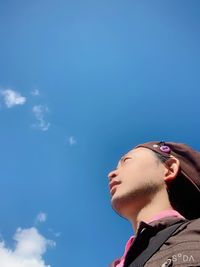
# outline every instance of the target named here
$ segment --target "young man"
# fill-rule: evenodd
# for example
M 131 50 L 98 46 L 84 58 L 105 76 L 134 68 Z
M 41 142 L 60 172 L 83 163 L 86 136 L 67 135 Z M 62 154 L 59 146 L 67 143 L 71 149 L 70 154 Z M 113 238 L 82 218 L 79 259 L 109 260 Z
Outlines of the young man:
M 169 142 L 159 142 L 155 141 L 142 144 L 137 146 L 121 158 L 116 169 L 109 173 L 109 184 L 112 207 L 119 215 L 130 221 L 135 235 L 130 237 L 126 245 L 123 256 L 112 263 L 109 267 L 158 267 L 175 266 L 179 267 L 200 266 L 200 153 L 194 150 L 190 147 L 184 144 Z

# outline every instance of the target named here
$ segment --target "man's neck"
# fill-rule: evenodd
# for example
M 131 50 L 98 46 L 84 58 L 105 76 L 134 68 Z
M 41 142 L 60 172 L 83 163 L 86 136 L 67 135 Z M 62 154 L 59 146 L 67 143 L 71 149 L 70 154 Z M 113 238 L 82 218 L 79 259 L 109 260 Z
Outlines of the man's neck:
M 174 210 L 170 203 L 169 199 L 168 198 L 167 191 L 166 193 L 161 191 L 161 192 L 156 195 L 151 201 L 144 206 L 128 220 L 132 223 L 132 227 L 135 233 L 136 233 L 140 222 L 143 221 L 148 223 L 151 219 L 152 217 L 161 212 L 167 210 Z

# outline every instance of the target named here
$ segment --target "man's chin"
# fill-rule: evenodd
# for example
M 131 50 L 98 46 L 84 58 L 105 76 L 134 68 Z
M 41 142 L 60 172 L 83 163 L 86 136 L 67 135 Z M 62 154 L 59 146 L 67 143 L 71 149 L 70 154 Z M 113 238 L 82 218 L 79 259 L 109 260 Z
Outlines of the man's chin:
M 111 203 L 113 210 L 121 216 L 125 218 L 128 218 L 128 214 L 131 212 L 132 214 L 136 208 L 137 210 L 137 207 L 140 201 L 139 202 L 138 196 L 131 192 L 124 194 L 123 194 L 118 191 L 119 192 L 115 192 L 111 198 Z M 136 204 L 137 202 L 137 206 Z M 141 197 L 140 198 L 141 200 Z
M 114 194 L 111 198 L 111 203 L 113 210 L 119 214 L 120 216 L 124 217 L 123 215 L 124 213 L 124 211 L 127 207 L 128 201 L 129 200 L 124 197 L 125 196 L 120 196 L 119 194 Z

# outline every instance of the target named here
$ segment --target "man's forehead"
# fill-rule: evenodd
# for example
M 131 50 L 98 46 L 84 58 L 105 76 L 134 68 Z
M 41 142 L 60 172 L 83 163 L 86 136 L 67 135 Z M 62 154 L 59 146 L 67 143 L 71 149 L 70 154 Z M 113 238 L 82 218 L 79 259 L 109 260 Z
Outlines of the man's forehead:
M 148 153 L 148 151 L 151 152 L 150 149 L 142 147 L 137 147 L 139 148 L 134 148 L 129 151 L 121 157 L 119 161 L 117 166 L 119 166 L 119 165 L 124 159 L 125 158 L 129 156 L 135 156 L 139 154 L 143 151 L 144 153 L 144 151 Z
M 125 158 L 130 155 L 133 155 L 134 153 L 134 149 L 133 149 L 129 151 L 120 158 L 118 162 L 117 167 L 119 167 L 119 166 L 124 159 Z
M 138 147 L 134 148 L 130 150 L 120 158 L 122 159 L 127 156 L 130 155 L 134 155 L 139 153 L 143 151 L 145 151 L 145 152 L 150 150 L 150 149 L 142 147 Z
M 122 160 L 126 157 L 130 155 L 134 155 L 137 151 L 134 150 L 136 149 L 133 149 L 129 151 L 120 158 L 120 160 Z

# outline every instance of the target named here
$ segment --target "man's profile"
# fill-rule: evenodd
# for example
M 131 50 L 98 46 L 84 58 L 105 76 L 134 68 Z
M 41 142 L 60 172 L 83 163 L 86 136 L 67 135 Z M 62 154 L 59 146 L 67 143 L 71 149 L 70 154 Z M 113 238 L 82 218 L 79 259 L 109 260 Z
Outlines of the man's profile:
M 112 207 L 119 215 L 127 219 L 131 224 L 135 235 L 130 237 L 125 247 L 124 253 L 121 258 L 114 260 L 110 267 L 144 267 L 189 266 L 200 266 L 200 153 L 194 150 L 189 145 L 171 142 L 163 142 L 153 141 L 136 146 L 121 158 L 115 170 L 111 171 L 108 175 L 109 179 L 109 185 Z

